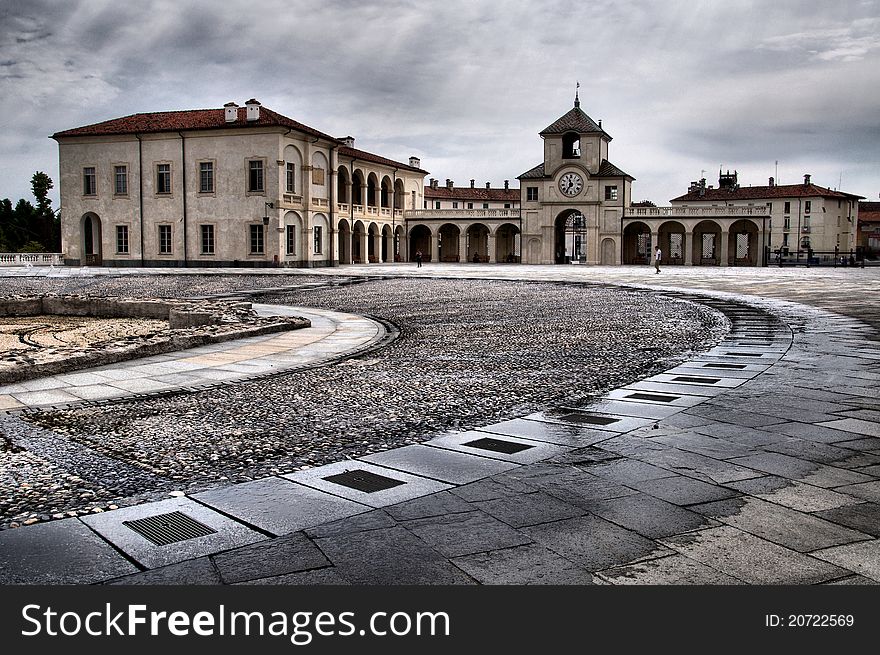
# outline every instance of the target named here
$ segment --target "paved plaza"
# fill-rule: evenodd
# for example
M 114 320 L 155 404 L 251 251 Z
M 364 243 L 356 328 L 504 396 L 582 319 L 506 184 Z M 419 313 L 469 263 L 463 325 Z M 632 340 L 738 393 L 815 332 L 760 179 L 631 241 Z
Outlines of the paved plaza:
M 130 503 L 0 531 L 0 582 L 46 584 L 874 584 L 880 581 L 880 284 L 880 268 L 717 269 L 613 267 L 427 264 L 344 267 L 303 271 L 266 270 L 5 269 L 0 284 L 5 293 L 101 288 L 103 279 L 150 288 L 149 279 L 178 274 L 182 294 L 192 276 L 214 276 L 204 295 L 250 295 L 261 312 L 290 312 L 311 319 L 316 332 L 213 345 L 210 353 L 188 351 L 52 380 L 40 388 L 0 389 L 5 456 L 55 455 L 84 479 L 60 483 L 75 491 L 89 477 L 123 476 Z M 308 403 L 308 387 L 337 380 L 342 401 L 313 421 L 318 451 L 339 432 L 376 436 L 369 426 L 391 425 L 400 438 L 371 441 L 366 450 L 324 448 L 325 457 L 307 466 L 263 472 L 255 462 L 244 477 L 210 478 L 185 446 L 205 408 L 230 406 L 230 415 L 217 421 L 228 433 L 237 419 L 250 440 L 248 417 L 235 415 L 235 385 L 283 409 L 282 416 L 260 415 L 266 426 L 297 425 L 295 403 Z M 360 421 L 347 423 L 346 368 L 370 374 L 366 396 L 383 393 L 382 381 L 400 390 L 402 414 L 420 397 L 427 418 L 362 413 Z M 140 458 L 87 440 L 90 429 L 107 442 L 138 444 L 137 429 L 181 441 L 166 462 L 141 444 Z M 449 398 L 409 367 L 420 342 L 429 346 L 431 371 L 448 371 Z M 456 341 L 458 354 L 484 351 L 487 369 L 474 359 L 467 368 L 436 353 L 440 337 Z M 160 429 L 158 410 L 163 402 L 178 424 Z M 503 388 L 461 385 L 490 378 L 494 366 Z M 586 316 L 605 327 L 592 335 L 579 322 Z M 199 484 L 173 486 L 191 467 Z M 427 290 L 416 300 L 402 300 L 413 289 Z M 542 351 L 534 335 L 552 335 Z M 553 341 L 560 334 L 578 335 L 569 343 Z M 501 350 L 493 324 L 509 345 Z M 265 445 L 254 433 L 253 451 Z M 147 487 L 161 494 L 137 497 Z M 507 311 L 520 302 L 523 315 Z M 457 396 L 469 388 L 469 403 Z

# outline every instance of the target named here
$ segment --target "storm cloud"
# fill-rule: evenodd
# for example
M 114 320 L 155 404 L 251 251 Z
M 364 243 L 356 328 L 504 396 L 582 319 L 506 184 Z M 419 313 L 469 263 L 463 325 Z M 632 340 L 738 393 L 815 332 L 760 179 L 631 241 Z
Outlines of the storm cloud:
M 135 3 L 95 0 L 52 2 L 5 0 L 0 11 L 0 197 L 29 197 L 31 173 L 41 169 L 57 180 L 57 145 L 46 136 L 61 130 L 139 112 L 216 107 L 254 97 L 268 107 L 327 133 L 356 136 L 357 146 L 402 161 L 415 154 L 432 176 L 460 184 L 510 181 L 542 160 L 541 130 L 570 108 L 578 81 L 582 108 L 614 137 L 609 159 L 635 177 L 633 197 L 665 204 L 704 172 L 711 184 L 718 166 L 740 171 L 740 184 L 763 184 L 775 173 L 782 183 L 795 183 L 808 171 L 816 183 L 876 199 L 880 166 L 880 1 L 826 1 L 618 1 L 551 2 L 448 0 L 441 2 L 399 0 L 222 2 L 147 0 Z

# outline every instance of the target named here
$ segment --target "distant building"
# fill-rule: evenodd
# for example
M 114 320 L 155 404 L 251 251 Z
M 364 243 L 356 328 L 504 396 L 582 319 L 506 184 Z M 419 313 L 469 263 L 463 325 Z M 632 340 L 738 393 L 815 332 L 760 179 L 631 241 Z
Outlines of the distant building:
M 355 149 L 353 137 L 335 138 L 270 110 L 252 98 L 241 107 L 229 102 L 224 108 L 138 114 L 53 134 L 59 144 L 62 241 L 67 263 L 120 266 L 332 266 L 340 262 L 392 262 L 405 244 L 404 209 L 422 207 L 424 175 L 417 157 L 403 163 Z
M 859 202 L 858 219 L 858 236 L 857 245 L 865 249 L 866 254 L 873 256 L 880 254 L 880 202 Z

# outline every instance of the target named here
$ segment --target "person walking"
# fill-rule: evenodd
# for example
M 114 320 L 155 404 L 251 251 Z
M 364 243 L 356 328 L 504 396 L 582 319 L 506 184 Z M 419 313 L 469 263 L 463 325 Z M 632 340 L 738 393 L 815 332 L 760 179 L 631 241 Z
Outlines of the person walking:
M 416 253 L 416 257 L 417 267 L 421 267 L 422 265 L 422 257 L 423 257 L 422 253 L 420 249 L 418 249 Z
M 660 272 L 660 265 L 662 254 L 661 250 L 658 246 L 655 253 L 655 265 L 656 273 L 659 274 Z

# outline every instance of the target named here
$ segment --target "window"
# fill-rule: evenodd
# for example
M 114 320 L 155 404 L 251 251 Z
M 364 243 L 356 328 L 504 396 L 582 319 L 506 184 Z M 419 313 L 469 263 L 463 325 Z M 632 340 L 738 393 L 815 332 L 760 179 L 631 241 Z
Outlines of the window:
M 172 230 L 171 225 L 158 225 L 159 237 L 159 254 L 172 254 Z
M 509 203 L 505 203 L 504 206 L 505 209 L 509 209 L 511 208 L 511 204 Z
M 615 185 L 610 185 L 605 187 L 605 200 L 616 201 L 618 198 L 618 187 Z
M 171 168 L 170 164 L 157 164 L 156 194 L 171 194 Z
M 264 254 L 264 235 L 263 224 L 249 226 L 250 234 L 250 254 L 256 255 L 257 254 Z
M 214 166 L 213 162 L 200 162 L 199 167 L 199 193 L 214 193 Z
M 452 208 L 454 209 L 458 209 L 458 201 L 453 201 L 452 204 Z
M 788 248 L 789 246 L 789 234 L 784 232 L 783 236 L 782 247 L 784 248 Z
M 285 188 L 287 193 L 295 193 L 295 164 L 288 162 L 286 165 L 286 184 Z
M 785 203 L 784 201 L 784 212 L 785 214 L 789 214 L 790 212 L 790 201 L 786 201 Z
M 116 225 L 116 250 L 117 254 L 129 254 L 129 234 L 127 225 Z
M 783 230 L 787 231 L 791 229 L 791 221 L 790 217 L 785 217 L 784 220 Z
M 206 255 L 213 255 L 215 252 L 215 236 L 214 225 L 201 225 L 201 254 Z
M 264 192 L 264 179 L 263 160 L 249 160 L 248 164 L 249 168 L 248 185 L 248 192 Z
M 489 203 L 483 203 L 483 209 L 488 209 L 489 207 Z
M 804 208 L 804 213 L 808 215 L 811 211 L 811 201 L 805 201 Z
M 439 201 L 435 201 L 435 209 L 438 209 L 438 211 L 441 207 L 441 202 Z
M 123 165 L 114 166 L 114 191 L 115 195 L 128 195 L 127 174 L 127 166 Z
M 322 226 L 314 226 L 314 253 L 318 254 L 322 253 Z
M 527 187 L 527 201 L 532 202 L 538 202 L 538 187 Z
M 427 200 L 423 201 L 423 208 L 426 209 L 427 209 Z
M 289 224 L 286 228 L 286 253 L 289 255 L 296 255 L 295 226 Z
M 467 205 L 467 209 L 473 209 L 473 202 L 468 202 Z
M 94 167 L 85 167 L 83 170 L 83 195 L 96 195 L 96 175 Z

